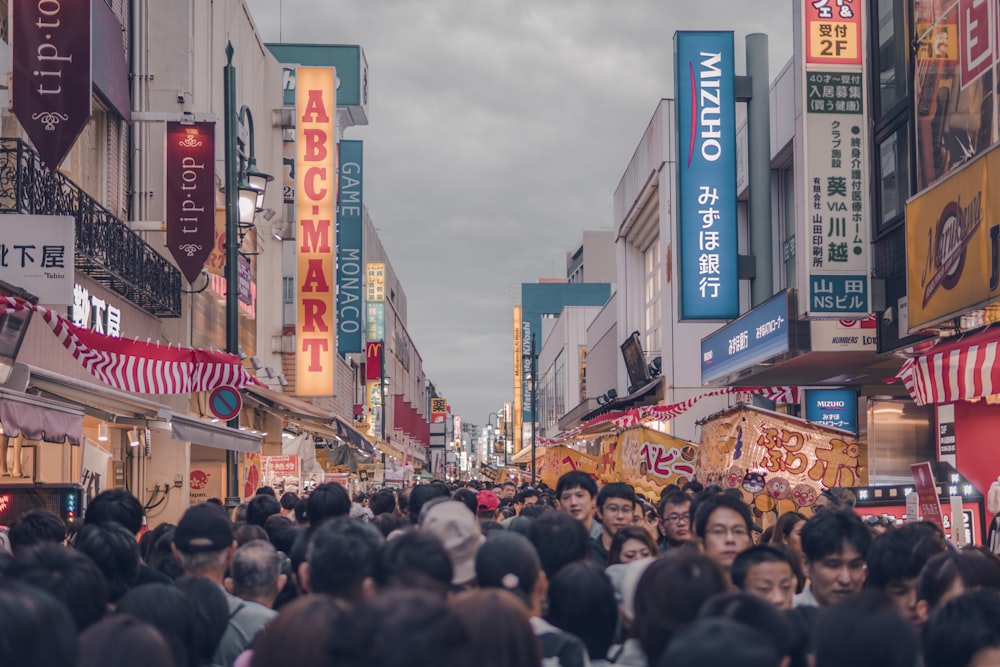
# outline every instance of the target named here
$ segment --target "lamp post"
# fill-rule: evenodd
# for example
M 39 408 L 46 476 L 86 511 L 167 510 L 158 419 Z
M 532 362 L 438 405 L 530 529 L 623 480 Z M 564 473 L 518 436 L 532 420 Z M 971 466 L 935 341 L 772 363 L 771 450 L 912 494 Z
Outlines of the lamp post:
M 494 433 L 493 428 L 494 430 L 493 418 L 496 418 L 495 432 L 499 435 L 501 419 L 499 413 L 491 412 L 488 417 L 488 427 L 490 430 L 491 434 Z M 499 440 L 499 438 L 495 438 L 490 444 L 491 454 L 494 458 L 497 456 L 496 448 L 496 444 Z M 507 466 L 506 443 L 504 443 L 504 465 Z
M 253 115 L 245 104 L 236 112 L 235 68 L 232 64 L 233 47 L 230 41 L 226 47 L 227 62 L 223 73 L 224 95 L 224 131 L 226 239 L 225 244 L 226 316 L 226 352 L 239 355 L 239 278 L 238 265 L 241 239 L 252 226 L 256 213 L 262 209 L 266 185 L 273 177 L 257 170 L 254 147 Z M 239 481 L 236 451 L 226 450 L 227 478 L 226 506 L 231 509 L 239 503 Z M 237 142 L 237 124 L 246 124 L 249 136 L 247 156 Z M 227 422 L 230 428 L 239 428 L 239 416 Z

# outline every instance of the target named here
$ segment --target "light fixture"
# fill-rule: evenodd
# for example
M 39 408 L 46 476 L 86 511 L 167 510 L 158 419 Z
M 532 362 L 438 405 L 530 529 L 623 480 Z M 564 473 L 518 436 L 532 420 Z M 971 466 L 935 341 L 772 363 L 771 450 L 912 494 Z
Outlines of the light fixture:
M 129 445 L 134 448 L 138 447 L 140 443 L 139 440 L 138 430 L 135 428 L 133 428 L 128 431 L 129 441 Z
M 240 361 L 246 360 L 247 356 L 247 355 L 245 351 L 241 345 L 239 346 L 238 347 L 238 357 Z
M 284 387 L 288 386 L 289 383 L 284 375 L 285 374 L 279 374 L 277 377 L 278 382 L 280 386 Z
M 618 397 L 616 389 L 612 388 L 606 392 L 606 395 L 609 400 L 613 400 L 617 398 Z
M 256 192 L 255 207 L 256 211 L 263 211 L 264 195 L 268 183 L 275 179 L 271 175 L 258 171 L 254 162 L 247 167 L 246 175 L 249 187 Z
M 108 426 L 106 422 L 103 421 L 98 424 L 98 441 L 105 442 L 109 440 Z
M 254 370 L 258 370 L 262 367 L 262 363 L 256 355 L 250 357 L 250 361 L 252 366 Z
M 254 220 L 257 210 L 257 204 L 258 194 L 257 190 L 245 183 L 241 183 L 238 188 L 238 224 L 243 229 L 247 229 L 253 226 Z
M 265 373 L 268 379 L 274 379 L 275 377 L 274 369 L 271 367 L 265 367 Z

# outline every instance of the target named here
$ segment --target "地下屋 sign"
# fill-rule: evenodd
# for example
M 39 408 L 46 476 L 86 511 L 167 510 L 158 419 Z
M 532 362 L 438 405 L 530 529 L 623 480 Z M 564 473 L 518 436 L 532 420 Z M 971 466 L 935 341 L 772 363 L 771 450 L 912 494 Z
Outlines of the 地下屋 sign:
M 732 32 L 681 32 L 675 33 L 675 79 L 677 107 L 679 223 L 681 253 L 680 270 L 681 319 L 690 320 L 709 320 L 732 319 L 739 315 L 737 256 L 736 165 L 735 101 L 734 88 L 734 48 Z

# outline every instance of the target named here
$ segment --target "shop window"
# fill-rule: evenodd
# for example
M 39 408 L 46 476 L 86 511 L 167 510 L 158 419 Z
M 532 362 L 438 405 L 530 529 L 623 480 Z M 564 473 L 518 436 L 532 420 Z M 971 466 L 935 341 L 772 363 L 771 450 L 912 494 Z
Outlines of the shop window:
M 906 137 L 907 125 L 896 129 L 878 143 L 876 184 L 878 189 L 877 204 L 878 208 L 876 233 L 886 230 L 901 220 L 905 210 L 905 202 L 909 195 L 909 168 L 908 145 Z
M 647 352 L 660 350 L 661 340 L 660 336 L 661 328 L 661 300 L 662 282 L 660 252 L 660 246 L 657 238 L 643 253 L 644 277 L 644 318 L 645 334 L 644 347 Z

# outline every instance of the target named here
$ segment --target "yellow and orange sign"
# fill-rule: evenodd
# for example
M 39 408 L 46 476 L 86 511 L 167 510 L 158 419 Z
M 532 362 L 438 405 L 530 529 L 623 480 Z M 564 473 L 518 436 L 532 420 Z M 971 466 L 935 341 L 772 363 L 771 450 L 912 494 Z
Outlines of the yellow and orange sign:
M 842 65 L 849 64 L 862 65 L 862 16 L 864 9 L 862 0 L 804 0 L 805 38 L 806 42 L 805 61 L 807 65 L 820 64 L 831 64 Z
M 1000 177 L 1000 153 L 995 149 L 973 161 L 910 202 L 906 208 L 907 280 L 910 331 L 916 331 L 924 326 L 936 323 L 1000 296 L 1000 195 L 989 189 L 989 184 Z
M 552 488 L 556 487 L 559 477 L 567 472 L 578 470 L 597 477 L 599 462 L 598 458 L 572 449 L 566 446 L 536 447 L 536 474 L 538 479 Z
M 297 73 L 296 98 L 296 191 L 295 202 L 298 231 L 296 238 L 297 258 L 296 393 L 301 396 L 330 396 L 334 394 L 335 343 L 335 213 L 337 189 L 337 158 L 335 124 L 336 102 L 335 84 L 336 78 L 335 69 L 328 67 L 299 67 Z
M 695 463 L 698 445 L 655 430 L 639 426 L 605 438 L 601 442 L 601 454 L 598 476 L 601 483 L 624 482 L 632 484 L 636 490 L 657 497 L 667 484 L 676 484 L 680 486 L 695 478 Z

